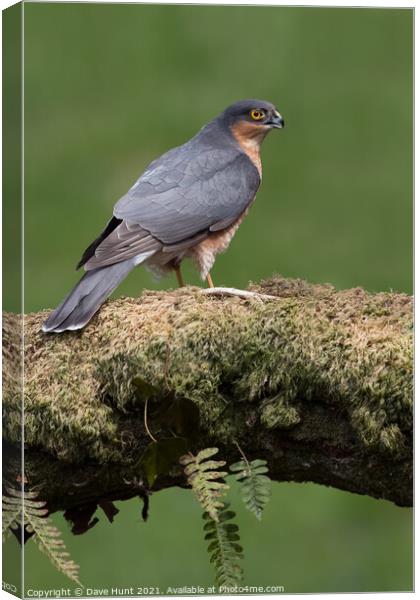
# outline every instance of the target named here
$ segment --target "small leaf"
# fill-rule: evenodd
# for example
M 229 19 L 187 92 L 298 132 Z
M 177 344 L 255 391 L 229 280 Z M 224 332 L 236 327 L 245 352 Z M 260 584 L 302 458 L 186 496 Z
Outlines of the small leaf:
M 132 380 L 133 385 L 135 386 L 138 397 L 142 400 L 150 399 L 159 395 L 159 389 L 147 382 L 139 376 L 135 376 Z
M 196 459 L 197 462 L 201 462 L 206 459 L 211 457 L 219 452 L 219 449 L 215 447 L 211 447 L 202 450 L 197 454 Z
M 234 463 L 229 467 L 232 472 L 239 471 L 247 470 L 247 468 L 246 464 L 242 459 L 241 461 Z
M 149 444 L 145 450 L 140 460 L 140 466 L 143 470 L 146 476 L 150 489 L 158 476 L 168 474 L 172 466 L 178 461 L 180 456 L 186 451 L 186 440 L 182 438 L 176 438 L 174 437 L 160 440 Z
M 187 462 L 187 458 L 181 457 L 180 461 L 185 467 L 184 471 L 187 476 L 191 475 L 199 471 L 207 471 L 210 467 L 206 466 L 209 464 L 205 461 L 204 466 L 200 466 L 200 464 L 195 460 Z M 210 468 L 218 468 L 214 466 L 215 461 L 211 461 L 214 465 Z M 224 466 L 224 464 L 221 460 L 220 466 Z
M 194 438 L 197 434 L 200 415 L 198 407 L 195 403 L 188 399 L 184 398 L 173 398 L 168 408 L 163 413 L 160 419 L 160 423 L 165 427 L 179 436 L 190 438 Z
M 235 517 L 235 513 L 233 511 L 225 510 L 221 513 L 219 520 L 222 522 L 225 520 L 229 520 Z M 226 508 L 228 505 L 226 502 L 225 504 Z

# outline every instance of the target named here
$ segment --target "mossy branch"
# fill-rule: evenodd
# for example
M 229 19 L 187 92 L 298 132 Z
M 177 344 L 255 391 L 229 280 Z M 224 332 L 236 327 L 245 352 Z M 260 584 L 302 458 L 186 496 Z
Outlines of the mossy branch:
M 156 438 L 185 434 L 175 421 L 169 426 L 167 416 L 177 402 L 187 398 L 197 412 L 197 422 L 191 429 L 191 451 L 210 446 L 219 446 L 221 457 L 231 463 L 240 459 L 234 440 L 238 441 L 249 459 L 267 459 L 271 478 L 280 481 L 311 481 L 392 501 L 402 506 L 412 504 L 412 298 L 403 294 L 390 293 L 370 294 L 361 289 L 338 291 L 331 287 L 276 277 L 251 288 L 276 298 L 211 297 L 192 287 L 166 292 L 145 292 L 137 299 L 124 298 L 107 302 L 84 331 L 49 336 L 39 331 L 48 311 L 25 316 L 25 442 L 29 452 L 35 449 L 31 485 L 42 485 L 59 467 L 53 465 L 54 458 L 68 474 L 68 487 L 74 486 L 73 501 L 92 494 L 92 481 L 103 496 L 135 493 L 135 488 L 128 490 L 122 482 L 134 475 L 138 485 L 139 458 L 149 442 L 143 419 L 145 396 L 135 381 L 143 381 L 157 392 L 149 398 L 148 420 Z M 4 437 L 13 444 L 20 440 L 19 338 L 20 320 L 18 315 L 4 314 Z M 183 483 L 181 467 L 156 480 L 156 488 Z M 66 487 L 60 477 L 61 494 L 49 480 L 50 501 L 62 507 Z M 48 460 L 48 469 L 39 465 L 39 449 Z M 79 484 L 91 473 L 90 483 Z

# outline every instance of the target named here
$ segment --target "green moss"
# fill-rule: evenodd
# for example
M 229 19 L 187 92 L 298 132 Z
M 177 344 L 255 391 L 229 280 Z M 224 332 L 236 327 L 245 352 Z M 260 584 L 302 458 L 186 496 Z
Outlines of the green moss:
M 300 406 L 305 402 L 322 401 L 348 412 L 355 431 L 364 444 L 388 452 L 396 452 L 403 436 L 412 427 L 412 300 L 403 294 L 369 294 L 360 289 L 337 292 L 330 286 L 311 285 L 305 282 L 276 277 L 254 288 L 279 297 L 274 301 L 244 300 L 236 297 L 214 298 L 202 295 L 196 287 L 164 292 L 145 292 L 140 299 L 122 299 L 108 302 L 83 332 L 49 336 L 38 331 L 47 312 L 26 316 L 25 436 L 29 446 L 40 446 L 69 461 L 93 458 L 101 462 L 124 459 L 141 451 L 143 443 L 143 401 L 132 381 L 137 376 L 159 389 L 158 404 L 168 393 L 190 399 L 200 410 L 200 426 L 205 434 L 226 441 L 246 435 L 248 422 L 256 411 L 266 428 L 290 427 L 299 423 Z M 11 375 L 5 386 L 5 436 L 12 442 L 19 436 L 19 394 Z M 5 345 L 16 356 L 16 316 L 5 315 Z M 6 369 L 12 371 L 10 358 Z
M 260 417 L 262 424 L 269 429 L 278 428 L 287 429 L 299 423 L 301 419 L 297 410 L 293 407 L 285 405 L 284 398 L 280 396 L 274 399 L 264 402 L 261 406 L 261 412 Z

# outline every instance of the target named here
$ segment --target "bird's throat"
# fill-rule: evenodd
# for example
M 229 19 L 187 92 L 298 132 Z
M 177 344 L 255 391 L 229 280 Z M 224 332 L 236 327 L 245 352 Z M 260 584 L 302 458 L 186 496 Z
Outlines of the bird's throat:
M 259 172 L 260 178 L 262 175 L 262 167 L 260 155 L 260 149 L 262 142 L 269 131 L 269 127 L 266 128 L 260 125 L 255 125 L 251 123 L 241 122 L 232 126 L 231 129 L 233 136 L 241 148 L 248 156 Z

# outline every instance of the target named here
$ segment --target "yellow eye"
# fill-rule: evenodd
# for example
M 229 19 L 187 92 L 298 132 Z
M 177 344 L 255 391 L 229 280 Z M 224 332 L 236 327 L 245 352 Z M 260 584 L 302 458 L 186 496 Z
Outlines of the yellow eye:
M 254 120 L 258 121 L 263 119 L 265 115 L 264 112 L 258 109 L 253 109 L 250 113 L 251 118 Z

